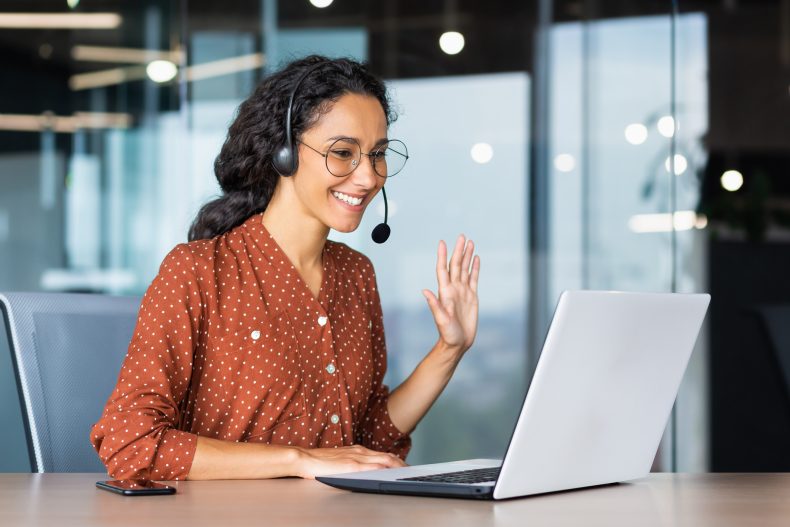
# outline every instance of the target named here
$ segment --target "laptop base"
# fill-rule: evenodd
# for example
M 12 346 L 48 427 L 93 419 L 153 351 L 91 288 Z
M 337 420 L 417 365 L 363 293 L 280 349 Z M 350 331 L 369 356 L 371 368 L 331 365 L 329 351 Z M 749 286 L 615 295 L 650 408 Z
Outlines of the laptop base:
M 390 494 L 454 498 L 493 500 L 493 485 L 484 486 L 476 485 L 448 484 L 399 481 L 384 482 L 380 481 L 357 479 L 344 479 L 336 476 L 327 478 L 319 476 L 316 480 L 336 488 L 358 492 L 382 494 Z

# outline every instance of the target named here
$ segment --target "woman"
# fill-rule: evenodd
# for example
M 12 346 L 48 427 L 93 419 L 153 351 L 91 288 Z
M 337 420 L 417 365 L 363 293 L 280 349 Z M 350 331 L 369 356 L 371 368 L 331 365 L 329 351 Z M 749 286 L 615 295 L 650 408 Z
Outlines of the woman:
M 445 387 L 463 354 L 473 343 L 477 327 L 477 283 L 480 264 L 472 243 L 459 236 L 448 267 L 446 246 L 440 241 L 437 260 L 438 296 L 423 290 L 440 334 L 436 344 L 405 382 L 391 393 L 382 383 L 387 364 L 381 307 L 372 264 L 363 254 L 326 238 L 330 229 L 349 233 L 359 226 L 364 210 L 398 166 L 386 134 L 392 118 L 384 84 L 355 61 L 312 56 L 292 63 L 264 80 L 240 108 L 214 166 L 224 195 L 202 207 L 190 230 L 190 242 L 178 245 L 167 255 L 141 303 L 138 322 L 115 389 L 90 437 L 111 476 L 123 479 L 232 479 L 295 476 L 310 478 L 324 474 L 402 466 L 410 445 L 409 435 Z M 286 116 L 292 95 L 291 138 L 298 163 L 292 175 L 275 170 L 272 158 L 281 146 L 288 144 Z

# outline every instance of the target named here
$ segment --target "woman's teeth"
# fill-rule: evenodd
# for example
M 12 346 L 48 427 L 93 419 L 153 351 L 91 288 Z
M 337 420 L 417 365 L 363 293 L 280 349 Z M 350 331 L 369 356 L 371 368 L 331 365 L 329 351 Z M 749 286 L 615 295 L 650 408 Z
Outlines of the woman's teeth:
M 332 195 L 338 199 L 347 203 L 353 206 L 357 206 L 361 204 L 363 200 L 362 198 L 356 198 L 346 195 L 342 193 L 332 191 Z

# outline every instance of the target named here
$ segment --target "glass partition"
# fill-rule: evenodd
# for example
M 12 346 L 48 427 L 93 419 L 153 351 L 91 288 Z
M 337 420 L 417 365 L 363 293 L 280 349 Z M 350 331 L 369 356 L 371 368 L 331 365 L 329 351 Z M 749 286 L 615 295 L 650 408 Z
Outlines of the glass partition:
M 696 263 L 705 246 L 707 218 L 696 210 L 700 194 L 699 172 L 705 161 L 702 142 L 707 130 L 705 16 L 687 13 L 674 18 L 661 13 L 642 16 L 562 22 L 552 27 L 550 37 L 548 184 L 550 205 L 548 219 L 551 260 L 549 302 L 566 289 L 587 289 L 664 292 L 698 292 L 706 290 L 704 269 Z M 683 411 L 679 431 L 689 443 L 704 445 L 705 385 L 704 343 L 698 347 L 686 377 L 681 400 Z M 707 461 L 704 446 L 683 456 L 683 469 L 703 470 Z M 667 443 L 655 466 L 666 470 L 674 466 Z M 671 75 L 673 37 L 680 51 L 676 56 L 675 74 Z M 678 86 L 679 99 L 672 90 L 673 78 Z M 666 440 L 671 442 L 672 426 Z
M 369 254 L 378 270 L 390 356 L 389 385 L 399 384 L 434 343 L 435 329 L 420 289 L 434 287 L 435 245 L 462 232 L 478 242 L 483 264 L 480 288 L 481 313 L 479 337 L 448 389 L 416 431 L 411 463 L 503 454 L 560 291 L 579 288 L 712 293 L 711 312 L 693 356 L 654 469 L 703 470 L 786 468 L 790 463 L 779 447 L 790 438 L 790 370 L 782 359 L 785 343 L 771 325 L 772 308 L 787 304 L 790 293 L 782 280 L 788 235 L 788 82 L 785 74 L 790 60 L 787 2 L 646 2 L 632 3 L 579 1 L 405 2 L 234 0 L 218 3 L 183 0 L 30 2 L 10 0 L 0 12 L 0 45 L 3 55 L 0 107 L 0 290 L 140 294 L 151 281 L 168 249 L 186 239 L 187 228 L 201 204 L 220 192 L 211 168 L 237 107 L 266 73 L 288 60 L 315 52 L 364 60 L 389 82 L 399 116 L 390 133 L 406 142 L 412 155 L 406 170 L 388 183 L 392 237 L 385 246 L 372 245 L 368 233 L 381 218 L 383 205 L 376 201 L 357 233 L 331 236 Z M 730 388 L 744 383 L 746 395 Z

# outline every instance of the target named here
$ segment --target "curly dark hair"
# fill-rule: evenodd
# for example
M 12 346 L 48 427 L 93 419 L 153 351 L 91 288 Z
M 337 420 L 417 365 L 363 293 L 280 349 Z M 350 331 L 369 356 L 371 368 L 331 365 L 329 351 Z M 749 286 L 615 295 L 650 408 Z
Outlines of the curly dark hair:
M 380 102 L 389 125 L 396 117 L 391 108 L 385 85 L 382 80 L 370 73 L 365 65 L 348 58 L 331 59 L 323 56 L 313 55 L 292 62 L 262 80 L 250 97 L 241 104 L 214 165 L 215 175 L 223 192 L 221 196 L 202 206 L 189 230 L 188 237 L 190 241 L 215 237 L 231 230 L 253 215 L 265 211 L 280 177 L 272 164 L 272 157 L 276 150 L 286 142 L 285 120 L 289 98 L 300 77 L 309 69 L 314 68 L 299 85 L 292 108 L 292 128 L 294 144 L 342 96 L 349 93 L 373 96 Z

